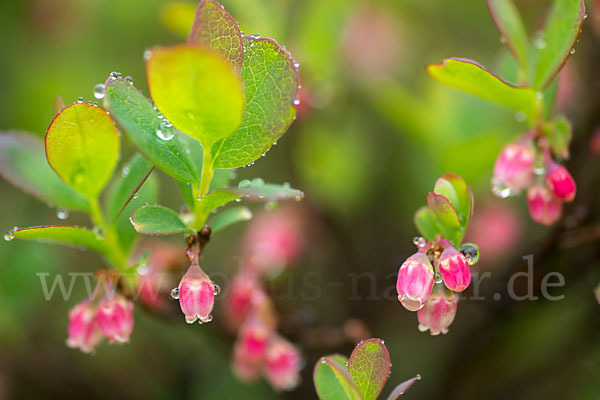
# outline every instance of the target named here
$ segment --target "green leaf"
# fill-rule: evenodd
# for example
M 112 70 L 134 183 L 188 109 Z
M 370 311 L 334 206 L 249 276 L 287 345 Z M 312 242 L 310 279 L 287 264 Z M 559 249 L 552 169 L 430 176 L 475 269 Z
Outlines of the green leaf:
M 197 7 L 192 28 L 189 35 L 188 43 L 198 45 L 219 55 L 233 65 L 239 70 L 242 64 L 244 50 L 241 33 L 237 23 L 220 4 L 213 0 L 202 0 Z
M 95 199 L 107 183 L 118 161 L 120 141 L 117 129 L 112 120 L 105 110 L 100 107 L 82 103 L 74 103 L 60 112 L 53 120 L 46 134 L 46 153 L 48 161 L 51 166 L 65 183 L 89 199 Z
M 66 209 L 89 212 L 89 205 L 87 199 L 67 185 L 59 178 L 46 161 L 43 141 L 29 133 L 7 133 L 0 135 L 0 175 L 9 182 L 25 192 L 34 196 L 44 202 Z
M 267 38 L 244 37 L 245 52 L 242 68 L 242 78 L 244 85 L 247 105 L 240 125 L 232 135 L 214 144 L 211 149 L 212 156 L 215 168 L 235 168 L 244 166 L 261 157 L 284 133 L 295 119 L 298 87 L 298 73 L 295 62 L 289 53 L 281 48 L 274 40 Z
M 473 61 L 464 59 L 450 58 L 444 60 L 442 64 L 428 65 L 427 70 L 428 74 L 440 82 L 452 87 L 462 90 L 485 99 L 505 106 L 514 110 L 523 112 L 532 121 L 537 112 L 537 99 L 534 91 L 530 88 L 518 87 L 504 81 Z
M 241 81 L 231 65 L 216 55 L 193 45 L 176 45 L 178 46 L 154 48 L 146 64 L 148 81 L 152 97 L 159 110 L 181 131 L 197 139 L 205 149 L 209 149 L 212 144 L 232 134 L 241 122 L 245 104 Z
M 555 0 L 554 4 L 547 21 L 542 35 L 537 42 L 536 51 L 534 54 L 535 60 L 534 77 L 533 75 L 532 86 L 536 89 L 543 89 L 551 82 L 558 73 L 570 55 L 576 43 L 582 28 L 582 25 L 585 18 L 585 5 L 583 0 Z
M 369 339 L 359 343 L 355 348 L 350 357 L 348 364 L 348 370 L 361 394 L 365 400 L 376 400 L 383 388 L 390 374 L 390 359 L 388 351 L 383 342 L 379 339 Z
M 421 379 L 421 375 L 418 375 L 396 386 L 389 396 L 387 400 L 396 400 L 406 392 L 416 381 Z
M 137 89 L 128 82 L 122 79 L 109 79 L 105 85 L 105 103 L 124 130 L 128 138 L 144 156 L 160 169 L 177 180 L 188 182 L 197 182 L 199 178 L 197 169 L 179 135 L 175 131 L 171 140 L 163 140 L 157 134 L 157 130 L 166 128 L 158 117 L 158 111 L 154 110 L 152 103 Z
M 456 247 L 461 243 L 463 232 L 456 212 L 447 198 L 441 195 L 434 193 L 430 193 L 427 197 L 427 205 L 431 212 L 445 239 L 453 242 Z
M 112 182 L 107 193 L 107 218 L 111 221 L 118 217 L 127 206 L 142 185 L 148 177 L 152 171 L 153 165 L 137 152 L 128 163 L 126 163 L 119 177 Z
M 197 203 L 196 207 L 199 207 L 199 211 L 204 215 L 208 215 L 213 210 L 241 197 L 242 195 L 221 190 L 214 192 L 210 193 L 202 197 Z
M 548 137 L 552 152 L 559 158 L 564 159 L 569 159 L 569 148 L 572 137 L 572 127 L 568 120 L 563 116 L 559 116 L 554 118 L 550 125 L 550 133 Z
M 176 212 L 168 208 L 157 205 L 147 205 L 136 210 L 130 217 L 131 222 L 134 228 L 138 233 L 150 235 L 167 235 L 188 232 L 193 232 L 184 223 Z
M 528 38 L 520 15 L 512 0 L 487 0 L 487 4 L 494 22 L 508 48 L 524 71 L 527 69 L 527 56 L 529 45 Z
M 217 214 L 209 220 L 208 224 L 212 229 L 213 233 L 217 232 L 231 225 L 239 222 L 248 221 L 252 219 L 253 215 L 251 211 L 246 207 L 243 206 L 239 207 L 235 207 L 229 208 Z
M 317 394 L 320 400 L 363 400 L 361 395 L 351 377 L 345 365 L 348 359 L 341 355 L 332 355 L 321 358 L 316 364 L 313 373 L 313 380 Z
M 414 219 L 415 224 L 421 235 L 429 241 L 435 240 L 435 238 L 438 234 L 442 234 L 441 230 L 437 223 L 436 217 L 430 209 L 424 206 L 417 210 L 415 214 Z
M 473 198 L 471 188 L 467 186 L 463 179 L 454 174 L 446 174 L 437 180 L 434 187 L 434 193 L 441 195 L 446 197 L 458 215 L 459 221 L 463 229 L 465 229 L 473 212 Z
M 285 201 L 290 200 L 301 201 L 305 194 L 299 190 L 291 188 L 288 184 L 279 185 L 275 184 L 268 184 L 258 177 L 252 180 L 244 180 L 239 183 L 237 188 L 224 188 L 222 190 L 239 195 L 250 200 L 269 202 L 276 201 Z
M 87 248 L 103 254 L 106 253 L 105 243 L 99 238 L 97 234 L 90 230 L 82 227 L 72 226 L 38 226 L 12 230 L 8 233 L 16 238 L 25 240 L 29 240 L 48 243 Z

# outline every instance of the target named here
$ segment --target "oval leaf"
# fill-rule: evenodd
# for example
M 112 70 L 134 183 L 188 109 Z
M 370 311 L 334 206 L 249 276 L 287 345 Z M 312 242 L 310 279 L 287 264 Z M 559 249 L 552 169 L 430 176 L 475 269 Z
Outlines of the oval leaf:
M 197 7 L 192 28 L 189 35 L 188 43 L 198 45 L 219 55 L 233 65 L 239 70 L 242 64 L 244 50 L 241 33 L 237 23 L 220 4 L 213 0 L 202 0 Z
M 361 394 L 365 400 L 375 400 L 381 392 L 390 374 L 390 359 L 388 350 L 381 339 L 368 339 L 358 344 L 355 348 L 350 357 L 348 364 L 348 370 Z
M 235 207 L 229 208 L 219 213 L 210 219 L 208 224 L 212 229 L 213 233 L 217 232 L 236 223 L 251 220 L 253 216 L 251 210 L 246 207 Z
M 90 230 L 82 227 L 72 226 L 37 226 L 27 228 L 17 229 L 10 231 L 15 238 L 55 244 L 61 244 L 70 246 L 87 248 L 103 254 L 107 252 L 103 241 L 97 234 Z
M 197 46 L 189 45 L 180 45 L 171 47 L 161 47 L 153 49 L 146 66 L 149 86 L 153 100 L 161 112 L 181 131 L 197 139 L 207 149 L 217 141 L 230 135 L 239 125 L 243 114 L 245 103 L 241 82 L 233 67 L 221 58 Z
M 396 400 L 406 392 L 416 381 L 421 379 L 421 375 L 418 375 L 402 383 L 397 386 L 396 387 L 389 396 L 387 400 Z
M 244 37 L 244 45 L 245 49 L 242 70 L 242 78 L 245 88 L 246 106 L 242 122 L 232 135 L 214 145 L 211 150 L 215 168 L 235 168 L 244 166 L 259 158 L 284 134 L 295 118 L 299 83 L 296 65 L 290 53 L 280 47 L 274 40 L 267 38 Z
M 521 111 L 531 120 L 536 115 L 536 96 L 534 91 L 530 88 L 518 87 L 504 81 L 481 66 L 474 61 L 465 59 L 451 58 L 444 60 L 442 64 L 428 65 L 427 70 L 428 74 L 440 82 L 452 87 L 462 90 L 485 99 L 505 106 L 514 110 Z
M 547 21 L 542 36 L 539 41 L 544 46 L 536 46 L 537 50 L 534 56 L 536 62 L 534 70 L 535 74 L 532 85 L 536 89 L 543 89 L 551 82 L 558 73 L 570 55 L 576 43 L 582 28 L 582 25 L 585 18 L 585 7 L 584 0 L 555 0 L 554 4 Z
M 140 208 L 133 213 L 130 218 L 132 224 L 134 228 L 138 233 L 150 235 L 168 235 L 192 231 L 183 222 L 175 211 L 165 207 L 157 205 L 149 205 Z
M 89 204 L 86 198 L 65 184 L 52 169 L 46 161 L 43 141 L 33 135 L 24 133 L 9 133 L 0 135 L 0 175 L 8 181 L 25 192 L 36 197 L 44 202 L 70 210 L 89 211 Z
M 108 181 L 118 161 L 120 141 L 117 129 L 112 120 L 105 110 L 100 107 L 82 103 L 75 103 L 61 111 L 53 120 L 46 134 L 46 154 L 49 163 L 63 181 L 78 192 L 90 199 L 96 198 Z
M 161 127 L 161 121 L 158 117 L 158 112 L 153 107 L 152 103 L 136 88 L 128 82 L 122 79 L 108 79 L 105 85 L 105 103 L 121 126 L 128 138 L 145 157 L 164 172 L 180 181 L 189 182 L 197 182 L 199 178 L 198 172 L 185 146 L 176 132 L 171 140 L 163 140 L 156 134 Z
M 434 188 L 434 193 L 441 195 L 447 198 L 452 206 L 458 214 L 459 221 L 463 229 L 465 230 L 473 211 L 473 200 L 471 188 L 467 186 L 462 178 L 454 174 L 445 174 L 436 181 Z
M 486 0 L 490 13 L 495 24 L 510 51 L 523 70 L 527 69 L 527 56 L 529 45 L 528 38 L 520 15 L 512 0 Z
M 430 193 L 427 197 L 427 204 L 429 209 L 432 213 L 445 239 L 453 242 L 456 247 L 461 243 L 463 232 L 456 212 L 447 198 L 441 195 L 434 193 Z

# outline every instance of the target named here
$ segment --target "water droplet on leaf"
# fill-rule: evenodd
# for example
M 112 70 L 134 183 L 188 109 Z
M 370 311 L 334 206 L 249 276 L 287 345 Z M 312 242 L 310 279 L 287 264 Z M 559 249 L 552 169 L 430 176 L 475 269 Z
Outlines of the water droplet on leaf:
M 57 218 L 61 220 L 64 220 L 68 218 L 69 217 L 69 213 L 68 210 L 60 208 L 59 207 L 56 211 Z
M 105 85 L 101 83 L 99 83 L 94 87 L 93 94 L 94 98 L 101 100 L 102 99 L 105 97 Z
M 173 299 L 179 299 L 179 288 L 177 287 L 172 289 L 170 294 Z
M 472 243 L 467 243 L 462 246 L 461 245 L 460 251 L 465 257 L 469 265 L 474 265 L 478 262 L 480 255 L 480 251 L 477 245 L 476 245 Z

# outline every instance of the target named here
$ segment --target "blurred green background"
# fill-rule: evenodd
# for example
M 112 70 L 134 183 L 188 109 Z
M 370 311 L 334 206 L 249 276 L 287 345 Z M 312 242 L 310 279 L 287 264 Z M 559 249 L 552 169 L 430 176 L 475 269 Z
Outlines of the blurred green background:
M 600 395 L 600 309 L 591 292 L 600 279 L 599 238 L 579 230 L 598 226 L 598 161 L 589 155 L 586 141 L 598 124 L 598 41 L 595 14 L 587 22 L 575 56 L 569 61 L 558 103 L 575 125 L 574 155 L 569 165 L 579 183 L 577 200 L 566 209 L 564 220 L 556 228 L 535 227 L 527 215 L 524 199 L 493 200 L 488 186 L 494 161 L 503 145 L 526 130 L 513 113 L 445 87 L 429 79 L 423 67 L 451 56 L 472 58 L 495 71 L 508 71 L 506 54 L 483 1 L 457 0 L 451 2 L 378 0 L 225 0 L 221 1 L 246 33 L 260 32 L 286 46 L 301 65 L 302 103 L 297 121 L 273 149 L 252 167 L 238 171 L 239 179 L 259 176 L 270 182 L 289 182 L 307 193 L 301 207 L 307 216 L 305 252 L 294 268 L 268 286 L 278 300 L 282 332 L 301 347 L 306 362 L 300 387 L 291 393 L 275 394 L 266 383 L 244 384 L 235 380 L 229 367 L 233 338 L 220 327 L 218 301 L 214 324 L 188 327 L 182 320 L 163 320 L 136 307 L 136 326 L 129 346 L 101 346 L 93 357 L 65 347 L 67 312 L 84 294 L 84 287 L 76 287 L 72 301 L 44 300 L 37 272 L 93 271 L 102 266 L 102 259 L 82 251 L 16 241 L 0 243 L 0 398 L 123 399 L 313 399 L 312 366 L 321 355 L 337 352 L 349 354 L 355 337 L 367 334 L 385 339 L 394 364 L 385 395 L 398 383 L 420 372 L 423 378 L 404 396 L 409 399 L 598 399 Z M 0 3 L 0 131 L 24 130 L 43 135 L 53 116 L 53 101 L 59 94 L 68 105 L 80 96 L 91 101 L 93 88 L 115 70 L 130 76 L 147 95 L 142 52 L 153 45 L 182 42 L 188 21 L 169 13 L 169 3 L 161 0 L 6 0 Z M 435 338 L 417 331 L 416 315 L 405 311 L 395 298 L 395 274 L 400 263 L 414 251 L 412 216 L 440 174 L 459 173 L 475 191 L 475 220 L 469 236 L 483 248 L 479 269 L 493 273 L 478 290 L 485 300 L 461 302 L 449 334 Z M 0 180 L 0 219 L 2 228 L 57 223 L 55 211 Z M 534 253 L 534 294 L 539 295 L 543 275 L 556 270 L 566 277 L 566 287 L 550 289 L 551 295 L 564 295 L 564 300 L 513 301 L 506 296 L 509 274 L 526 269 L 522 256 Z M 244 226 L 237 226 L 215 237 L 206 251 L 204 265 L 207 272 L 236 270 Z M 548 0 L 517 0 L 530 32 L 541 25 Z M 183 202 L 173 181 L 160 173 L 162 203 L 176 208 Z M 358 322 L 369 332 L 354 334 L 343 328 Z M 72 214 L 67 222 L 85 224 L 83 216 Z M 519 281 L 518 292 L 528 289 L 525 281 Z M 493 300 L 493 293 L 503 293 L 502 300 Z M 180 237 L 171 241 L 184 248 Z

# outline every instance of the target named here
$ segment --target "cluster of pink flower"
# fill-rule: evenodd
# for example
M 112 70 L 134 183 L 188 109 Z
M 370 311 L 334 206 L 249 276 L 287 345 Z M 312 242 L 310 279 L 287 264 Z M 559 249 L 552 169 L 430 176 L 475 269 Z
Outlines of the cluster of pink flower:
M 74 307 L 69 313 L 68 336 L 67 345 L 72 348 L 77 348 L 86 353 L 91 353 L 104 337 L 108 339 L 110 343 L 127 343 L 133 330 L 133 303 L 120 295 L 115 295 L 111 298 L 105 296 L 96 306 L 87 300 L 81 302 Z
M 547 147 L 545 138 L 534 140 L 534 134 L 529 134 L 506 146 L 500 154 L 494 166 L 494 175 L 492 182 L 494 194 L 500 197 L 506 197 L 519 194 L 523 190 L 527 189 L 527 201 L 530 214 L 533 220 L 544 225 L 550 225 L 554 223 L 561 217 L 563 202 L 570 202 L 574 199 L 576 192 L 576 185 L 571 175 L 565 167 L 556 163 L 553 159 Z
M 429 330 L 432 335 L 445 334 L 453 321 L 456 313 L 458 299 L 454 292 L 462 292 L 469 286 L 471 279 L 470 266 L 477 263 L 479 255 L 477 246 L 470 244 L 462 245 L 459 252 L 448 240 L 440 239 L 433 242 L 427 242 L 424 238 L 418 237 L 413 241 L 419 250 L 407 259 L 401 266 L 398 273 L 397 284 L 398 299 L 405 308 L 410 311 L 418 311 L 419 330 L 424 332 Z
M 255 219 L 246 234 L 244 245 L 244 253 L 242 266 L 233 279 L 228 291 L 225 307 L 226 319 L 232 331 L 237 331 L 237 338 L 234 349 L 232 366 L 237 376 L 246 381 L 253 381 L 264 375 L 275 390 L 292 390 L 298 383 L 302 360 L 299 350 L 277 332 L 277 317 L 270 298 L 266 293 L 261 283 L 261 277 L 277 275 L 296 258 L 301 248 L 301 243 L 298 217 L 290 210 L 279 210 L 271 213 L 264 214 Z

